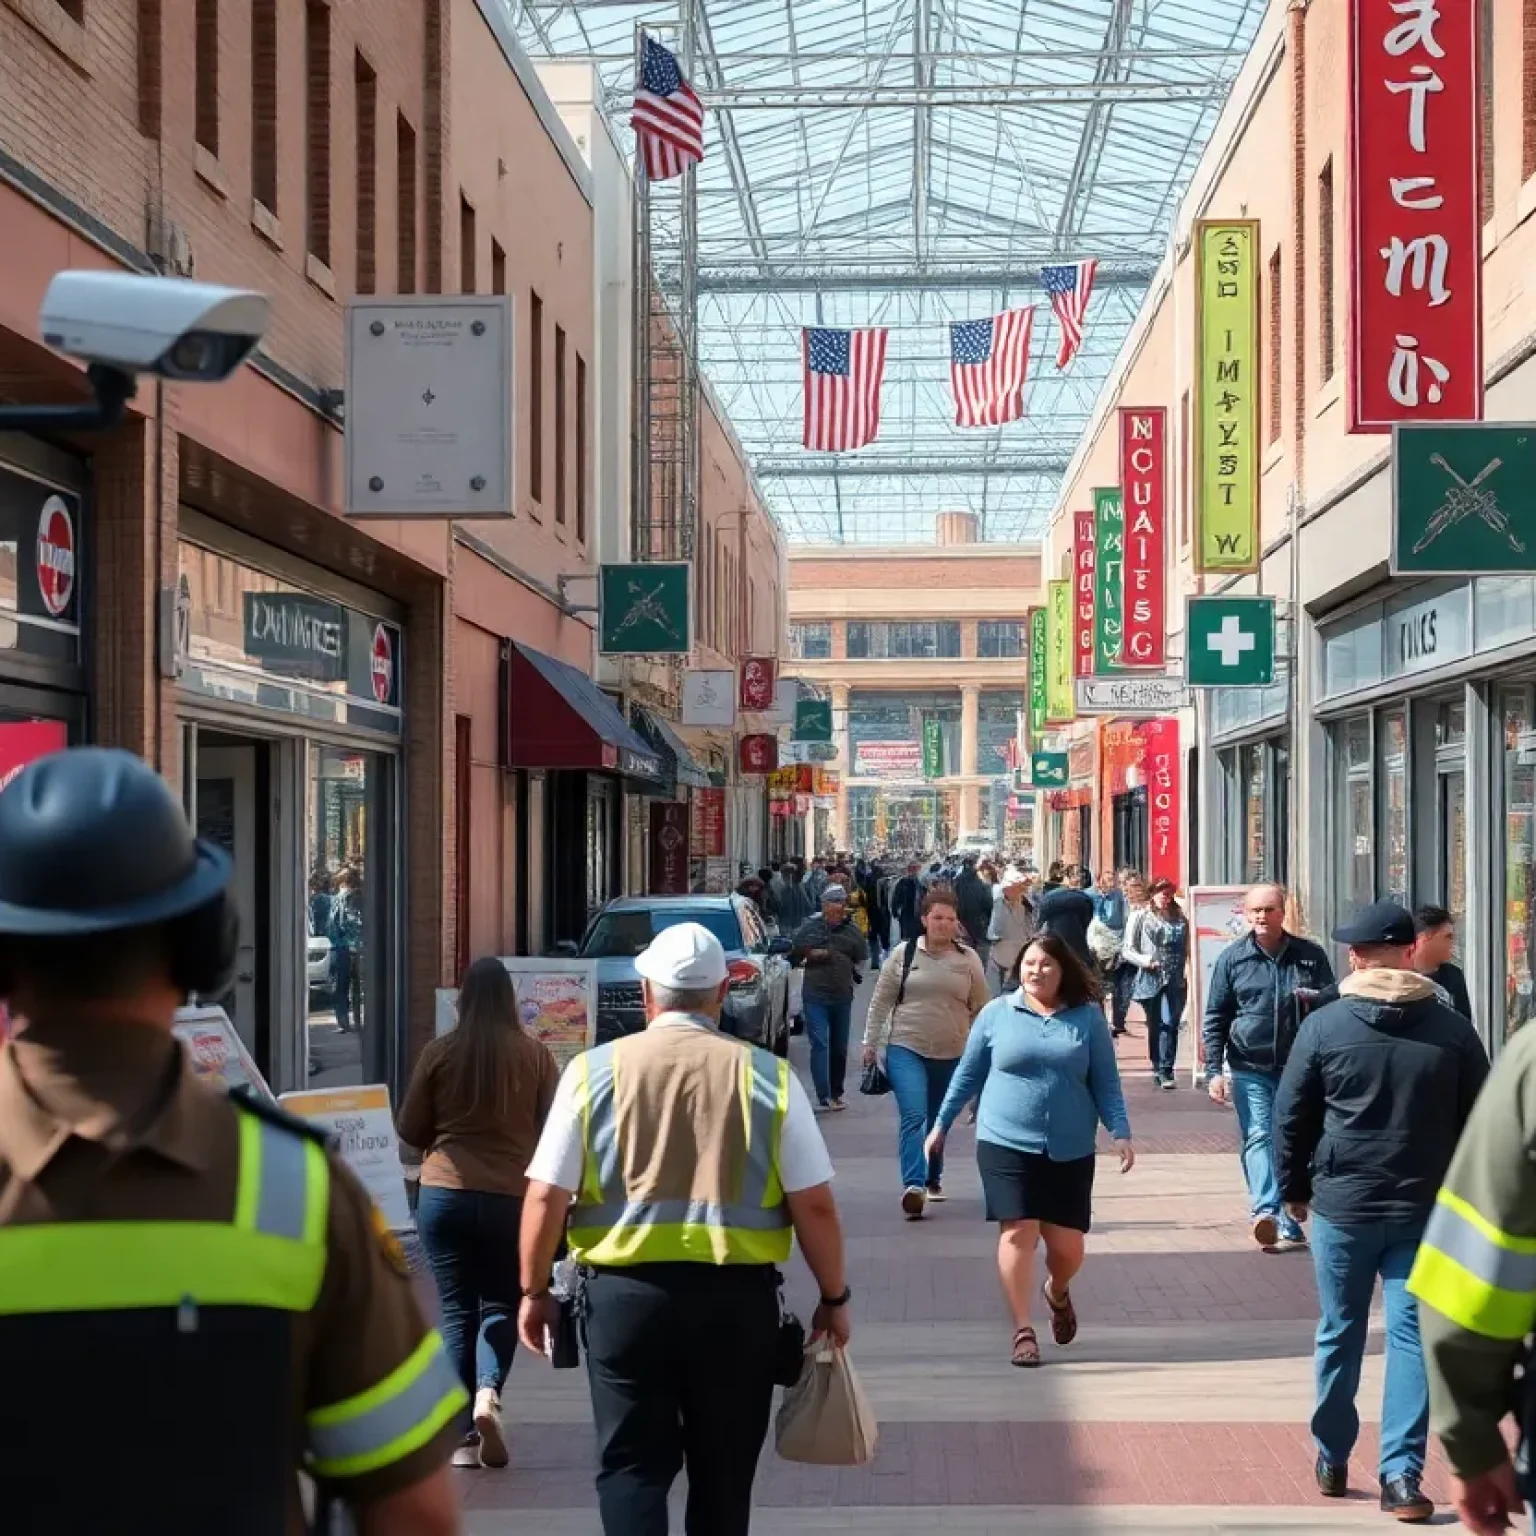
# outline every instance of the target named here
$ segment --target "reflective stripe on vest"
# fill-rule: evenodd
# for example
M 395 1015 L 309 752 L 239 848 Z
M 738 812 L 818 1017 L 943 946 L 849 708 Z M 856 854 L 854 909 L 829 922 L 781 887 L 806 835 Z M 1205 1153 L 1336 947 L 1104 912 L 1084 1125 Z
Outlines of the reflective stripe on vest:
M 190 1302 L 202 1306 L 254 1306 L 294 1312 L 309 1311 L 316 1302 L 325 1273 L 329 1174 L 323 1149 L 312 1140 L 241 1111 L 239 1115 L 239 1166 L 234 1216 L 230 1222 L 173 1221 L 22 1224 L 0 1228 L 0 1316 L 171 1307 Z
M 746 1132 L 746 1155 L 738 1198 L 726 1205 L 688 1199 L 634 1199 L 624 1183 L 621 1131 L 615 1111 L 613 1046 L 609 1045 L 577 1057 L 576 1103 L 583 1126 L 584 1161 L 582 1186 L 571 1212 L 568 1239 L 573 1257 L 590 1264 L 620 1266 L 653 1262 L 690 1261 L 714 1264 L 783 1264 L 791 1252 L 792 1230 L 778 1171 L 778 1150 L 789 1093 L 789 1063 L 752 1048 L 741 1049 L 736 1090 Z
M 1409 1281 L 1409 1290 L 1421 1301 L 1466 1330 L 1493 1339 L 1512 1341 L 1524 1338 L 1536 1324 L 1536 1240 L 1505 1234 L 1462 1198 L 1443 1188 L 1425 1230 Z
M 467 1402 L 467 1396 L 448 1361 L 440 1335 L 434 1331 L 426 1335 L 410 1357 L 375 1386 L 345 1401 L 310 1412 L 306 1420 L 310 1472 L 322 1478 L 350 1478 L 398 1462 L 430 1441 Z

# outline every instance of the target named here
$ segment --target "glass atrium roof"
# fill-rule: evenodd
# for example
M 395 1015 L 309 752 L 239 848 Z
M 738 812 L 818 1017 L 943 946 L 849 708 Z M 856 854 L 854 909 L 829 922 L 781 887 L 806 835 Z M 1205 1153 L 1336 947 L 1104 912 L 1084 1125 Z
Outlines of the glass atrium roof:
M 992 541 L 1039 536 L 1070 457 L 1166 245 L 1171 217 L 1256 31 L 1266 0 L 693 0 L 694 84 L 707 103 L 706 157 L 698 173 L 698 341 L 701 365 L 749 456 L 768 502 L 792 539 L 868 543 L 931 542 L 936 511 L 974 510 Z M 801 326 L 887 325 L 891 329 L 879 438 L 865 449 L 831 459 L 801 449 Z M 607 113 L 625 144 L 637 25 L 678 50 L 682 0 L 503 0 L 533 56 L 591 57 L 602 72 Z M 999 428 L 957 429 L 949 383 L 948 321 L 986 317 L 1023 304 L 1037 305 L 1025 420 Z M 1059 328 L 1037 280 L 1041 264 L 1092 258 L 1100 263 L 1083 349 L 1065 373 L 1055 368 Z

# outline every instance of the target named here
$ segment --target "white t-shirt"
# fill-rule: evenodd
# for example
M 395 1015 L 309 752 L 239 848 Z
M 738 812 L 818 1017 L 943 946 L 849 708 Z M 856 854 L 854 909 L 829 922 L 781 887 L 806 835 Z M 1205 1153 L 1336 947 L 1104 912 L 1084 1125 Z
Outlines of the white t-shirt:
M 527 1178 L 574 1193 L 580 1189 L 584 1164 L 582 1121 L 575 1107 L 573 1062 L 561 1075 L 541 1137 L 527 1171 Z M 834 1170 L 809 1100 L 796 1075 L 789 1074 L 788 1102 L 781 1132 L 779 1159 L 780 1182 L 786 1193 L 793 1193 L 832 1181 Z M 648 1028 L 702 1028 L 711 1027 L 680 1015 L 652 1021 Z

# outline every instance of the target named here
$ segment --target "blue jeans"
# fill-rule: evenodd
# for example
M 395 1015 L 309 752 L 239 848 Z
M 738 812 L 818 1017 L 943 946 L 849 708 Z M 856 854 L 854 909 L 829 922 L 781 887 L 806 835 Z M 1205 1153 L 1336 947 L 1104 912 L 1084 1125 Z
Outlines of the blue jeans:
M 1367 1339 L 1369 1313 L 1377 1275 L 1381 1276 L 1386 1327 L 1385 1378 L 1381 1422 L 1380 1478 L 1422 1474 L 1426 1456 L 1429 1404 L 1416 1301 L 1405 1289 L 1424 1228 L 1422 1221 L 1406 1225 L 1336 1225 L 1313 1213 L 1312 1246 L 1321 1313 L 1316 1335 L 1315 1363 L 1317 1402 L 1310 1426 L 1321 1456 L 1340 1467 L 1346 1463 L 1359 1435 L 1359 1418 L 1355 1403 Z
M 1156 1075 L 1171 1078 L 1175 1071 L 1180 1025 L 1185 1003 L 1185 988 L 1177 985 L 1167 987 L 1140 1002 L 1147 1020 L 1149 1061 Z
M 1281 1237 L 1298 1240 L 1302 1235 L 1300 1227 L 1283 1211 L 1272 1146 L 1272 1117 L 1274 1100 L 1279 1081 L 1278 1074 L 1234 1071 L 1232 1075 L 1232 1095 L 1242 1143 L 1241 1156 L 1253 1217 L 1264 1215 L 1278 1218 Z
M 502 1194 L 424 1186 L 420 1190 L 417 1213 L 418 1231 L 433 1271 L 442 1311 L 441 1329 L 447 1354 L 472 1399 L 477 1388 L 490 1387 L 500 1393 L 517 1347 L 516 1320 L 521 1292 L 518 1251 L 522 1198 Z
M 886 1071 L 898 1108 L 898 1152 L 903 1188 L 937 1187 L 942 1180 L 943 1158 L 941 1153 L 930 1162 L 925 1159 L 923 1148 L 927 1136 L 935 1124 L 951 1079 L 959 1063 L 958 1058 L 943 1060 L 927 1058 L 906 1047 L 892 1044 L 886 1052 Z
M 852 999 L 827 999 L 805 992 L 803 999 L 803 1009 L 810 1046 L 810 1069 L 816 1096 L 821 1103 L 843 1097 L 851 1019 Z

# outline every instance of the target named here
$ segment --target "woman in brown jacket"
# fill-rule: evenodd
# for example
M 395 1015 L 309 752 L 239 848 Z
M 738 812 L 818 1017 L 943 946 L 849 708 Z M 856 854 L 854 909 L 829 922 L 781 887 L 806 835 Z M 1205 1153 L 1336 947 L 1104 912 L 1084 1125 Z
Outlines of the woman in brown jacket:
M 508 1458 L 499 1397 L 516 1347 L 516 1319 L 521 1296 L 517 1241 L 528 1166 L 548 1114 L 560 1072 L 548 1048 L 522 1030 L 512 979 L 499 959 L 487 956 L 470 965 L 459 995 L 457 1029 L 425 1047 L 397 1119 L 401 1141 L 424 1152 L 417 1224 L 439 1291 L 445 1346 L 473 1400 L 473 1418 L 454 1464 L 506 1467 Z

